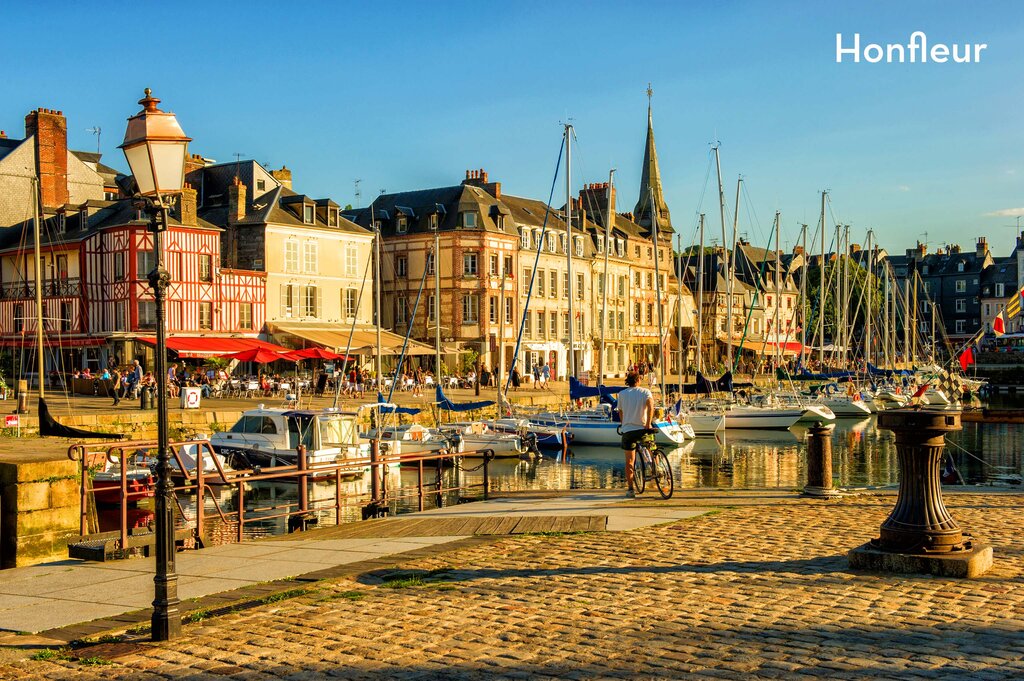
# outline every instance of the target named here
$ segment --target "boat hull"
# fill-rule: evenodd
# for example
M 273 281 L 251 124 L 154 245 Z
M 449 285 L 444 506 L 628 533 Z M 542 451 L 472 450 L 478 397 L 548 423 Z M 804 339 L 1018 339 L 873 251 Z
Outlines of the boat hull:
M 785 430 L 797 423 L 803 417 L 804 409 L 783 409 L 748 407 L 735 407 L 725 413 L 725 428 L 732 429 L 759 430 L 763 429 L 774 430 Z
M 716 414 L 696 413 L 692 412 L 687 414 L 686 418 L 687 422 L 691 427 L 696 437 L 713 437 L 725 427 L 725 419 L 723 414 Z

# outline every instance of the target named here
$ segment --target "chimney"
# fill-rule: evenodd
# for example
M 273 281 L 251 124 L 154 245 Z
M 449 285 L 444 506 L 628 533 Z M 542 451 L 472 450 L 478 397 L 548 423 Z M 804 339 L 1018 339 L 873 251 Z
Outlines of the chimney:
M 236 176 L 228 188 L 228 224 L 237 222 L 244 218 L 246 213 L 247 197 L 247 190 L 245 185 Z
M 67 177 L 67 135 L 66 120 L 61 112 L 41 108 L 29 113 L 25 118 L 26 138 L 34 136 L 35 158 L 39 183 L 39 196 L 43 207 L 57 207 L 69 203 L 69 197 Z
M 271 174 L 281 185 L 290 190 L 292 189 L 292 171 L 288 169 L 283 164 L 280 170 L 272 170 Z
M 798 245 L 793 248 L 793 254 L 799 256 L 803 256 L 804 254 L 804 250 L 803 246 Z
M 854 243 L 850 245 L 850 256 L 856 256 L 862 249 L 859 244 Z
M 0 139 L 7 139 L 8 137 L 5 131 L 4 130 L 0 130 Z
M 180 198 L 177 212 L 179 221 L 183 226 L 197 226 L 197 192 L 190 184 L 186 183 L 182 191 Z
M 982 258 L 988 253 L 988 248 L 987 241 L 986 237 L 979 237 L 977 240 L 976 249 L 976 253 L 977 257 Z
M 960 254 L 961 250 L 961 248 L 958 244 L 954 244 L 949 246 L 949 252 L 951 255 L 954 254 Z
M 488 182 L 488 173 L 482 168 L 478 170 L 467 170 L 465 178 L 462 183 L 463 187 L 468 185 L 479 187 L 492 196 L 497 199 L 501 199 L 501 182 Z
M 605 183 L 589 183 L 579 192 L 579 206 L 587 210 L 591 220 L 604 228 L 606 215 L 615 213 L 616 195 L 616 189 L 612 186 L 610 200 L 608 196 L 609 184 Z

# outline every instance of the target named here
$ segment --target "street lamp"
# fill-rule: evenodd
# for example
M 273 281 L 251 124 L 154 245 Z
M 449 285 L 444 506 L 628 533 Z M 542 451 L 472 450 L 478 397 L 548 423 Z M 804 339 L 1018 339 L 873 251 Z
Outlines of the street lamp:
M 170 474 L 167 401 L 165 298 L 170 276 L 164 267 L 159 235 L 167 229 L 167 195 L 181 194 L 184 183 L 184 166 L 189 138 L 185 136 L 173 113 L 160 111 L 156 106 L 161 100 L 151 97 L 151 90 L 147 88 L 143 99 L 139 100 L 144 109 L 129 119 L 122 148 L 138 188 L 138 195 L 149 218 L 149 228 L 153 233 L 155 267 L 147 276 L 154 293 L 156 319 L 156 354 L 154 370 L 156 374 L 158 431 L 157 484 L 155 499 L 156 551 L 155 595 L 151 625 L 151 636 L 154 641 L 168 640 L 181 634 L 181 623 L 175 566 L 174 489 Z

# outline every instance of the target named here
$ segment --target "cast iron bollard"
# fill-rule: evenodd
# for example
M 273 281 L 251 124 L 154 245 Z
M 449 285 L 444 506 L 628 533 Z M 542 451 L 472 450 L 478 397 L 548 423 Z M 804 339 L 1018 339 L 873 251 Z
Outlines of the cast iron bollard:
M 881 526 L 880 537 L 848 553 L 851 567 L 906 573 L 930 573 L 948 576 L 975 577 L 987 570 L 992 564 L 992 547 L 979 545 L 963 532 L 944 506 L 941 493 L 940 470 L 946 433 L 960 430 L 960 412 L 908 408 L 885 411 L 878 415 L 878 427 L 894 431 L 899 468 L 899 491 L 896 505 Z
M 831 437 L 835 426 L 831 425 L 825 426 L 819 421 L 808 430 L 807 483 L 803 491 L 803 495 L 821 498 L 829 498 L 838 496 L 838 492 L 833 488 L 832 463 L 832 444 Z

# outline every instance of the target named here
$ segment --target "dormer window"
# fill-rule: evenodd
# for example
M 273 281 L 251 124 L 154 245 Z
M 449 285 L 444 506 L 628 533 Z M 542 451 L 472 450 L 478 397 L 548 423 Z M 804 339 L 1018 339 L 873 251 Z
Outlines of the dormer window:
M 340 211 L 336 209 L 328 209 L 328 225 L 334 227 L 338 226 L 340 218 Z
M 504 230 L 504 216 L 498 213 L 495 217 L 496 226 L 500 230 Z
M 564 234 L 559 234 L 559 252 L 563 253 L 567 253 L 567 236 Z
M 396 228 L 396 233 L 401 234 L 406 234 L 408 225 L 407 218 L 403 215 L 397 217 Z
M 530 230 L 522 227 L 520 237 L 521 235 L 521 248 L 525 249 L 529 249 L 531 245 L 531 241 Z
M 963 272 L 965 268 L 965 266 L 964 262 L 959 262 L 957 266 L 957 271 L 959 272 Z
M 315 215 L 314 206 L 310 204 L 303 204 L 303 222 L 306 224 L 313 224 Z
M 477 226 L 477 213 L 472 211 L 469 211 L 461 213 L 461 224 L 464 229 L 475 229 Z
M 604 252 L 605 240 L 603 236 L 599 236 L 597 239 L 597 252 L 603 254 Z
M 264 192 L 266 188 L 265 184 L 265 180 L 261 179 L 257 179 L 255 183 L 257 192 Z
M 582 257 L 584 253 L 584 243 L 582 238 L 577 236 L 578 237 L 574 237 L 574 247 L 576 256 Z

